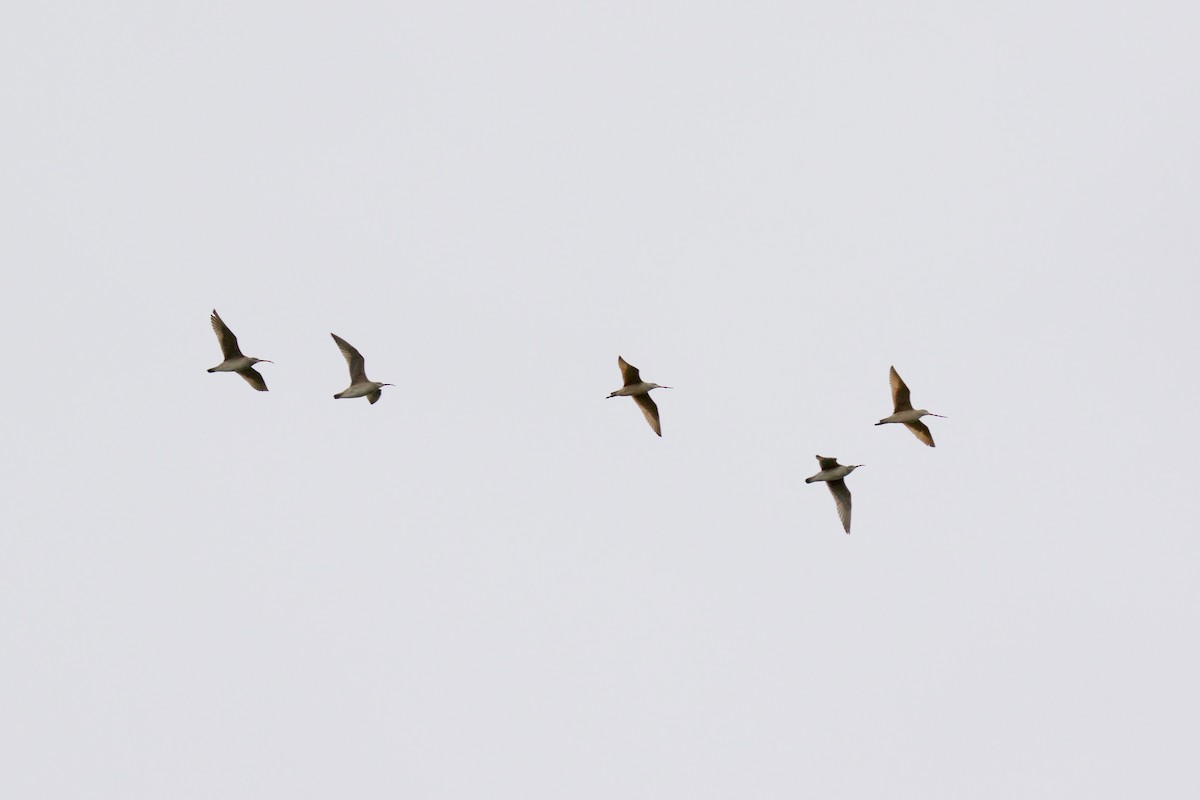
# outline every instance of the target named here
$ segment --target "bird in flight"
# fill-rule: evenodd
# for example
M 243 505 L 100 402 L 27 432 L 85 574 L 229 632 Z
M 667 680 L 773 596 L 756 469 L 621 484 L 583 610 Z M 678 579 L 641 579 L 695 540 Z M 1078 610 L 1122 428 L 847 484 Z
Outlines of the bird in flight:
M 390 386 L 394 384 L 370 381 L 365 374 L 365 361 L 359 351 L 339 336 L 331 333 L 332 337 L 347 361 L 351 383 L 346 389 L 339 393 L 334 395 L 334 399 L 368 397 L 370 405 L 376 403 L 381 398 L 381 387 Z
M 623 387 L 608 394 L 608 398 L 623 396 L 628 396 L 632 397 L 641 410 L 647 422 L 658 436 L 662 436 L 659 410 L 649 393 L 652 389 L 673 388 L 641 380 L 638 368 L 632 366 L 619 356 L 618 363 L 623 379 Z
M 890 370 L 890 381 L 895 413 L 876 422 L 876 426 L 891 423 L 902 423 L 922 442 L 931 447 L 935 446 L 931 432 L 925 424 L 919 420 L 924 416 L 933 416 L 943 418 L 943 415 L 934 414 L 924 409 L 913 409 L 910 397 L 910 391 L 893 366 Z
M 834 498 L 840 520 L 846 533 L 850 534 L 851 518 L 851 494 L 843 479 L 856 469 L 864 465 L 840 465 L 836 458 L 816 455 L 821 471 L 806 479 L 806 483 L 819 482 L 825 482 Z
M 268 391 L 264 378 L 252 365 L 259 363 L 274 363 L 269 360 L 246 356 L 242 354 L 236 337 L 214 309 L 211 314 L 210 321 L 222 351 L 223 361 L 215 367 L 209 368 L 206 372 L 235 372 L 243 378 L 256 390 L 262 392 Z

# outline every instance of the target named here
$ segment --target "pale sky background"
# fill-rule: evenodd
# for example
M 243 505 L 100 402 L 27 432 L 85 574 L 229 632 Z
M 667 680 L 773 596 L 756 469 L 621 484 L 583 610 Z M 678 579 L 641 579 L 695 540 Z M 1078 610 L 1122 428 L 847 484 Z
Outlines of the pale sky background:
M 1111 798 L 1200 796 L 1200 549 L 1196 509 L 1200 252 L 1200 13 L 1194 3 L 721 2 L 15 3 L 0 28 L 0 254 L 7 353 L 0 585 L 0 796 L 8 798 Z M 271 392 L 205 370 L 221 359 L 207 316 L 215 306 L 262 368 Z M 891 412 L 886 371 L 893 363 L 929 410 L 937 449 L 877 420 Z M 843 535 L 827 488 L 804 485 L 820 453 L 867 465 L 853 475 L 854 534 Z M 604 399 L 620 382 L 619 353 L 659 384 L 664 438 L 654 437 L 632 401 Z M 331 330 L 362 350 L 371 378 L 396 383 L 377 404 L 331 398 L 349 382 Z

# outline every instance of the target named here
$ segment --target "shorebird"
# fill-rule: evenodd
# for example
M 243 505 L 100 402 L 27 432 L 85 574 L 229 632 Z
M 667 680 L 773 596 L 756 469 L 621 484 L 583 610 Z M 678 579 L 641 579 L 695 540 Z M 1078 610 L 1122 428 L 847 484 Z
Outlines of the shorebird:
M 850 534 L 851 518 L 851 494 L 843 479 L 856 469 L 864 465 L 839 465 L 835 457 L 827 457 L 816 455 L 820 468 L 818 473 L 806 479 L 806 483 L 819 482 L 826 482 L 835 500 L 839 517 L 846 533 Z
M 334 399 L 348 398 L 367 397 L 372 405 L 379 400 L 382 386 L 390 386 L 394 384 L 372 381 L 367 378 L 365 372 L 365 361 L 359 351 L 337 335 L 330 333 L 346 360 L 349 368 L 351 382 L 348 388 L 339 393 L 334 395 Z
M 637 368 L 632 366 L 619 356 L 618 365 L 621 371 L 624 383 L 623 387 L 610 393 L 607 398 L 622 396 L 631 396 L 640 408 L 650 426 L 658 436 L 662 437 L 661 428 L 658 408 L 649 393 L 652 389 L 669 387 L 643 381 Z
M 236 337 L 214 309 L 211 314 L 210 321 L 221 348 L 224 360 L 218 365 L 207 370 L 207 372 L 236 372 L 248 382 L 254 389 L 264 392 L 268 390 L 263 376 L 252 367 L 257 363 L 274 363 L 269 360 L 244 356 L 240 351 Z
M 876 423 L 877 426 L 889 423 L 902 423 L 921 441 L 931 447 L 935 446 L 931 432 L 926 425 L 919 421 L 922 416 L 933 416 L 943 418 L 943 415 L 934 414 L 924 409 L 913 409 L 910 397 L 910 391 L 893 366 L 890 370 L 890 383 L 894 405 L 894 413 Z

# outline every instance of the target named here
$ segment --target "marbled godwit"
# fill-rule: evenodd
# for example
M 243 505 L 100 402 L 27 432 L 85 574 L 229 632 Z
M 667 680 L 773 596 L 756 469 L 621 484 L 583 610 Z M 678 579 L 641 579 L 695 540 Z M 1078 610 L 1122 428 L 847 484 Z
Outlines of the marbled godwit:
M 824 457 L 817 454 L 816 458 L 821 469 L 818 473 L 806 479 L 806 483 L 819 482 L 826 482 L 835 500 L 839 517 L 846 533 L 850 534 L 851 516 L 851 494 L 843 479 L 856 469 L 864 465 L 839 465 L 835 457 Z
M 894 413 L 876 423 L 877 426 L 889 423 L 902 423 L 921 441 L 931 447 L 935 446 L 931 432 L 926 425 L 919 421 L 921 417 L 926 416 L 944 417 L 922 409 L 913 409 L 911 402 L 909 389 L 898 374 L 893 366 L 890 370 L 890 382 L 894 405 Z
M 618 365 L 621 371 L 624 383 L 623 387 L 609 394 L 609 398 L 621 396 L 631 396 L 640 408 L 650 426 L 658 436 L 662 437 L 660 420 L 658 408 L 649 393 L 652 389 L 661 388 L 673 388 L 643 381 L 640 377 L 639 370 L 626 362 L 623 358 L 619 356 Z
M 235 372 L 245 379 L 254 389 L 264 392 L 268 390 L 263 376 L 252 367 L 257 363 L 274 363 L 269 360 L 244 356 L 240 351 L 236 337 L 214 309 L 211 314 L 210 321 L 219 342 L 224 359 L 222 363 L 206 371 L 210 372 Z
M 372 405 L 379 400 L 382 386 L 390 386 L 394 384 L 371 381 L 366 377 L 364 359 L 357 349 L 335 334 L 330 334 L 344 356 L 348 364 L 351 382 L 348 388 L 339 393 L 334 395 L 334 399 L 348 398 L 367 397 Z

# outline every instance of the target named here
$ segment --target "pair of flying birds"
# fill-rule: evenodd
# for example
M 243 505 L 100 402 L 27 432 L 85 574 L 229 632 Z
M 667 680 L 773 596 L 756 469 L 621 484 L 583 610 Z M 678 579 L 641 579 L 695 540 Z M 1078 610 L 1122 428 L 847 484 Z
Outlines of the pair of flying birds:
M 902 423 L 922 442 L 931 447 L 935 446 L 931 431 L 919 420 L 924 416 L 941 416 L 925 410 L 913 408 L 908 388 L 893 366 L 890 370 L 890 382 L 895 413 L 875 423 L 879 425 L 891 423 Z M 833 495 L 841 522 L 846 533 L 850 533 L 851 515 L 851 494 L 843 479 L 861 465 L 840 465 L 836 458 L 816 455 L 821 471 L 806 479 L 806 483 L 825 482 Z M 619 356 L 618 363 L 624 382 L 623 387 L 611 393 L 608 397 L 631 396 L 638 405 L 654 432 L 661 436 L 661 426 L 658 408 L 648 393 L 654 388 L 671 388 L 643 381 L 638 370 Z
M 242 355 L 236 337 L 214 309 L 210 320 L 222 351 L 224 361 L 207 372 L 236 372 L 258 391 L 268 391 L 264 377 L 253 367 L 258 363 L 274 363 L 269 360 Z M 382 387 L 393 385 L 369 380 L 365 373 L 365 362 L 358 350 L 336 334 L 331 335 L 347 362 L 350 375 L 350 385 L 343 391 L 334 395 L 334 399 L 366 397 L 372 405 L 380 399 Z

